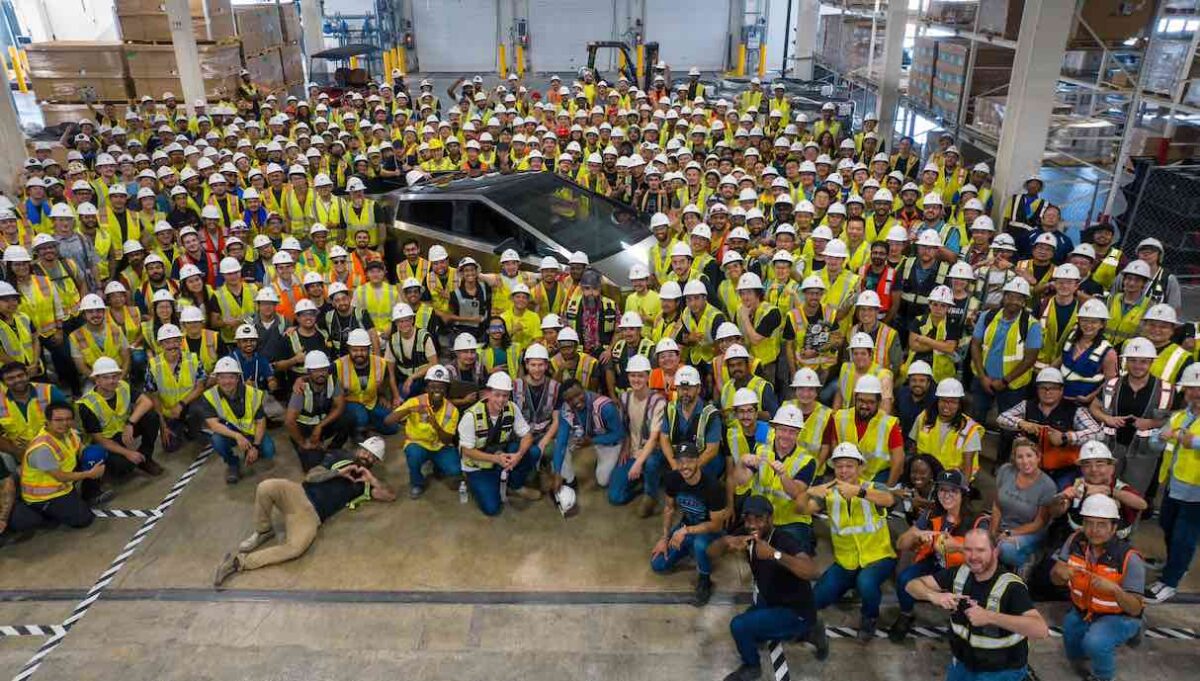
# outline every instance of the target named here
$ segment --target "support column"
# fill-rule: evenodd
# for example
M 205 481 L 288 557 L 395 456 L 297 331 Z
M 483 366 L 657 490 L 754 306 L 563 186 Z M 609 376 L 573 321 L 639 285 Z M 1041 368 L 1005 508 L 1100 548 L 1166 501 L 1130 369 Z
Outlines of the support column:
M 783 64 L 784 73 L 801 80 L 811 80 L 814 76 L 814 60 L 817 49 L 817 39 L 820 11 L 820 0 L 793 0 L 793 25 L 788 27 L 791 34 L 788 38 L 794 44 L 789 58 L 790 64 Z
M 1076 0 L 1026 0 L 1014 58 L 1004 123 L 1001 130 L 996 160 L 995 195 L 1001 199 L 995 202 L 995 210 L 1001 211 L 1006 198 L 1019 191 L 1025 179 L 1041 167 L 1048 136 L 1051 113 L 1067 41 L 1073 22 Z
M 165 4 L 182 90 L 182 96 L 189 116 L 195 115 L 194 101 L 206 99 L 197 46 L 192 24 L 188 0 L 166 0 Z
M 908 22 L 908 4 L 904 2 L 888 2 L 885 20 L 884 53 L 882 57 L 883 67 L 879 84 L 877 106 L 877 114 L 879 118 L 878 132 L 884 148 L 889 150 L 893 147 L 892 138 L 897 119 L 897 113 L 899 102 L 899 91 L 900 73 L 903 51 L 903 44 Z
M 306 63 L 308 55 L 324 50 L 323 25 L 323 13 L 321 0 L 300 0 L 300 10 L 303 38 L 302 52 L 305 56 Z M 325 63 L 313 63 L 314 68 L 323 73 L 327 72 Z M 385 74 L 384 78 L 390 79 L 390 74 Z M 309 74 L 311 80 L 314 74 Z
M 16 204 L 17 188 L 14 184 L 19 173 L 23 168 L 24 159 L 27 154 L 25 136 L 19 124 L 19 119 L 6 68 L 0 68 L 0 86 L 3 90 L 0 94 L 0 187 Z

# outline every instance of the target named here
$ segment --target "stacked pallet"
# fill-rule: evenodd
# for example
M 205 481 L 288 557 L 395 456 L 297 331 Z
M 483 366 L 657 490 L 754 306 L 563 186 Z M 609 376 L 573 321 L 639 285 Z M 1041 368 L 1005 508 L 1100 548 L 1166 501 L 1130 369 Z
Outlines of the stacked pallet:
M 182 97 L 182 88 L 169 25 L 163 0 L 114 0 L 121 34 L 125 44 L 123 52 L 134 97 L 149 96 L 159 100 L 166 91 Z M 199 53 L 201 71 L 206 98 L 212 101 L 231 99 L 236 95 L 241 64 L 236 25 L 230 0 L 188 0 L 191 22 Z
M 1013 50 L 995 47 L 980 44 L 976 46 L 974 68 L 971 72 L 969 92 L 967 86 L 967 76 L 970 45 L 966 40 L 940 40 L 938 44 L 930 105 L 933 112 L 946 120 L 957 121 L 964 97 L 971 104 L 978 96 L 1004 94 L 1011 78 Z
M 908 95 L 919 107 L 926 108 L 931 107 L 934 73 L 937 54 L 937 40 L 929 37 L 917 37 L 914 42 L 909 76 Z
M 171 43 L 172 38 L 164 0 L 115 0 L 115 8 L 123 41 L 155 43 Z M 190 15 L 195 37 L 198 42 L 226 42 L 237 38 L 236 29 L 230 0 L 189 0 Z
M 281 52 L 284 43 L 283 24 L 278 6 L 273 4 L 258 5 L 240 6 L 235 10 L 238 32 L 241 37 L 244 63 L 252 81 L 262 90 L 269 93 L 281 92 L 286 87 Z
M 280 16 L 283 38 L 283 43 L 281 47 L 281 58 L 285 85 L 289 91 L 294 91 L 298 88 L 302 90 L 305 82 L 304 71 L 304 57 L 301 47 L 302 30 L 298 4 L 288 3 L 279 5 Z
M 62 104 L 78 104 L 128 101 L 129 95 L 122 44 L 118 42 L 55 41 L 29 44 L 26 51 L 35 92 L 40 101 Z

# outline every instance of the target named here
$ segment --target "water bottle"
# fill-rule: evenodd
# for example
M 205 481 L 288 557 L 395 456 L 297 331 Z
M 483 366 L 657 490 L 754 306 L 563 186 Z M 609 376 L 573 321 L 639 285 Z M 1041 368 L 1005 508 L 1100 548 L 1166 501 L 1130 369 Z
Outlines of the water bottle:
M 507 503 L 508 485 L 509 471 L 505 469 L 500 472 L 500 498 L 502 503 Z
M 468 488 L 464 479 L 460 483 L 458 490 L 459 500 L 459 504 L 467 504 L 469 499 Z

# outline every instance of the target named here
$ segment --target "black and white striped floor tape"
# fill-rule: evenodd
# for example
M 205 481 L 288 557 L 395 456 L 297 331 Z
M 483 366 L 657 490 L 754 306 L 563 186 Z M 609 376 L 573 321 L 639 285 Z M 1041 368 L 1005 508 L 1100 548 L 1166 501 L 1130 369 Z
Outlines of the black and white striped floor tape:
M 151 518 L 161 516 L 161 511 L 154 509 L 147 510 L 137 509 L 105 509 L 93 508 L 92 512 L 95 517 L 103 519 Z
M 12 681 L 26 681 L 33 676 L 45 660 L 61 643 L 74 625 L 79 622 L 112 582 L 120 571 L 135 553 L 147 536 L 162 519 L 166 512 L 199 472 L 212 453 L 211 447 L 202 450 L 172 487 L 164 499 L 145 520 L 141 526 L 88 591 L 84 599 L 77 604 L 68 618 L 56 629 L 15 676 Z
M 0 625 L 0 637 L 22 637 L 51 636 L 65 633 L 65 628 L 61 625 Z

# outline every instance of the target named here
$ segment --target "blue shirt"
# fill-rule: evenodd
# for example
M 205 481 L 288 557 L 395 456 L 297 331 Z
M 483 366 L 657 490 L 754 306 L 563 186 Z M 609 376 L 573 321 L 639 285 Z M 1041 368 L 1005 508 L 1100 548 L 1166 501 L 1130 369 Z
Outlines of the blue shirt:
M 555 450 L 553 456 L 553 469 L 560 472 L 573 433 L 566 416 L 571 413 L 576 423 L 584 425 L 584 432 L 591 437 L 593 445 L 606 446 L 613 446 L 623 441 L 627 433 L 624 421 L 616 404 L 611 401 L 601 407 L 600 417 L 604 427 L 603 432 L 594 432 L 591 422 L 590 404 L 586 403 L 583 411 L 574 411 L 568 402 L 564 401 L 558 413 L 559 424 L 555 440 Z M 597 397 L 593 394 L 589 394 L 588 402 Z
M 991 345 L 982 348 L 985 357 L 984 366 L 987 376 L 994 379 L 1002 379 L 1005 374 L 1003 367 L 1004 346 L 1010 326 L 1020 319 L 1020 315 L 1010 321 L 1004 318 L 1003 312 L 997 311 L 1000 318 L 997 324 L 997 330 Z M 1031 314 L 1031 324 L 1026 338 L 1025 345 L 1025 350 L 1040 350 L 1042 346 L 1042 328 L 1036 318 Z M 983 341 L 988 324 L 991 315 L 985 314 L 979 316 L 974 329 L 973 338 Z
M 234 350 L 228 355 L 238 360 L 242 368 L 242 373 L 245 381 L 264 390 L 268 388 L 268 380 L 273 376 L 274 371 L 269 360 L 263 355 L 256 351 L 252 356 L 246 356 L 239 350 Z
M 697 403 L 691 415 L 683 415 L 682 406 L 677 403 L 675 404 L 677 431 L 684 434 L 689 430 L 692 418 L 698 418 L 703 409 L 705 403 L 701 398 Z M 704 435 L 706 445 L 716 442 L 720 442 L 722 438 L 722 421 L 718 411 L 708 421 Z M 664 410 L 663 419 L 660 432 L 671 435 L 670 430 L 669 411 L 672 407 L 669 404 L 667 410 Z M 677 444 L 681 443 L 672 438 L 672 443 Z

